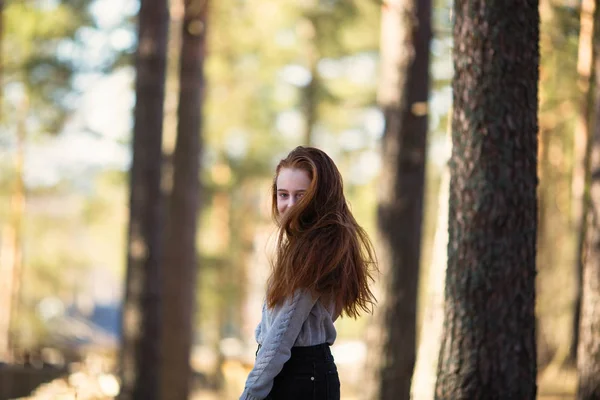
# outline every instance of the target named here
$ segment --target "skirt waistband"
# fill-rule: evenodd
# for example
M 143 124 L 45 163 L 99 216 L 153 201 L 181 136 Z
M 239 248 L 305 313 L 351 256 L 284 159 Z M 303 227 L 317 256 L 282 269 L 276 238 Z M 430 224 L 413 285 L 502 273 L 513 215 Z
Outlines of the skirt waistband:
M 332 360 L 333 358 L 330 348 L 330 344 L 326 343 L 310 346 L 296 346 L 291 348 L 291 359 L 315 359 Z M 259 343 L 256 355 L 258 352 L 262 346 Z

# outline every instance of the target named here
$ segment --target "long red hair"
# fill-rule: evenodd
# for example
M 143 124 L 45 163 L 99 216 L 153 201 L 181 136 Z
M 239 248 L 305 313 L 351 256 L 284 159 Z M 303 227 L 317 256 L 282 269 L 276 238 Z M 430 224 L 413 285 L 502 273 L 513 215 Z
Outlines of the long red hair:
M 369 287 L 377 267 L 374 250 L 366 232 L 358 225 L 349 208 L 343 192 L 343 180 L 335 164 L 328 155 L 319 149 L 308 147 L 297 147 L 284 159 L 278 164 L 272 186 L 272 214 L 279 227 L 278 237 L 272 272 L 268 282 L 267 295 L 267 305 L 271 308 L 281 303 L 298 289 L 307 289 L 317 296 L 323 296 L 330 301 L 334 301 L 337 310 L 341 313 L 354 318 L 360 315 L 361 311 L 370 312 L 375 302 L 375 298 Z M 311 184 L 302 198 L 281 216 L 277 208 L 277 178 L 282 168 L 300 169 L 307 172 L 311 180 Z

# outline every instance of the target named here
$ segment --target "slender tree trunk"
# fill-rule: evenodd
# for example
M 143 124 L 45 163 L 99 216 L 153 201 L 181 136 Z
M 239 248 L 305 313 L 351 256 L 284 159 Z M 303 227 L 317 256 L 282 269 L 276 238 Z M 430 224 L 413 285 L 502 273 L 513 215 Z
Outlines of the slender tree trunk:
M 193 341 L 197 279 L 197 259 L 196 240 L 198 212 L 200 204 L 200 188 L 199 177 L 201 149 L 201 113 L 204 90 L 203 66 L 206 53 L 205 44 L 207 28 L 208 0 L 185 0 L 180 65 L 180 94 L 178 112 L 178 129 L 174 156 L 173 189 L 170 198 L 164 265 L 165 274 L 163 282 L 165 295 L 163 332 L 164 332 L 163 350 L 164 367 L 162 373 L 163 398 L 171 400 L 186 400 L 189 396 L 191 380 L 190 354 Z
M 437 223 L 433 246 L 433 254 L 429 270 L 425 310 L 421 330 L 415 369 L 411 389 L 412 400 L 430 400 L 434 398 L 437 368 L 443 328 L 444 312 L 444 286 L 447 262 L 448 232 L 448 210 L 450 175 L 449 167 L 447 165 L 443 170 L 439 193 Z M 450 135 L 448 135 L 448 142 L 451 142 Z
M 308 61 L 308 69 L 311 76 L 311 80 L 302 91 L 302 101 L 301 106 L 304 116 L 304 123 L 303 142 L 306 146 L 310 146 L 314 145 L 314 128 L 318 118 L 318 105 L 319 99 L 318 92 L 322 84 L 320 75 L 317 67 L 320 57 L 316 42 L 318 38 L 317 26 L 312 15 L 305 16 L 306 23 L 304 31 L 306 46 L 306 58 Z M 311 3 L 304 5 L 308 7 L 317 7 L 313 0 Z
M 577 399 L 582 400 L 600 399 L 600 84 L 600 43 L 596 40 L 594 57 L 596 82 L 595 93 L 595 123 L 590 163 L 590 201 L 587 219 L 586 246 L 586 255 L 583 268 L 582 295 L 577 361 L 578 377 L 579 377 Z
M 4 97 L 3 89 L 4 91 L 4 73 L 5 69 L 4 66 L 4 59 L 3 55 L 4 49 L 4 39 L 5 35 L 4 18 L 5 0 L 0 0 L 0 122 L 4 120 L 3 116 L 4 112 L 3 109 L 4 105 L 3 101 Z
M 9 221 L 2 228 L 0 235 L 0 361 L 8 362 L 10 358 L 9 345 L 10 325 L 12 302 L 12 285 L 14 248 L 16 247 L 14 228 Z
M 172 161 L 177 135 L 177 119 L 179 96 L 179 72 L 181 44 L 181 35 L 184 11 L 184 7 L 183 0 L 169 0 L 170 11 L 169 34 L 167 60 L 166 81 L 165 86 L 166 88 L 164 110 L 163 137 L 163 189 L 167 198 L 172 188 Z
M 381 175 L 378 213 L 379 245 L 378 252 L 385 283 L 380 312 L 381 324 L 378 365 L 374 366 L 377 372 L 379 383 L 373 394 L 377 399 L 410 399 L 410 386 L 416 354 L 416 308 L 420 255 L 425 171 L 429 81 L 429 46 L 431 35 L 431 2 L 427 0 L 395 0 L 386 2 L 382 9 L 382 30 L 381 34 L 382 74 L 380 85 L 379 100 L 385 115 L 386 126 L 382 146 L 383 170 Z
M 12 246 L 14 246 L 14 236 L 10 224 L 5 224 L 0 232 L 0 361 L 7 361 L 9 357 L 9 351 L 10 313 L 12 285 L 9 283 L 12 278 L 12 269 L 10 266 L 12 262 L 10 255 Z M 3 49 L 4 26 L 3 22 L 4 10 L 4 0 L 0 0 L 0 125 L 3 120 L 3 104 L 2 100 L 4 83 L 3 78 Z
M 572 208 L 571 213 L 573 232 L 577 237 L 573 264 L 576 280 L 576 294 L 572 327 L 573 333 L 568 357 L 570 362 L 575 363 L 578 343 L 581 300 L 583 253 L 583 249 L 585 234 L 586 207 L 587 203 L 586 194 L 586 184 L 588 180 L 590 139 L 590 116 L 593 106 L 593 92 L 590 87 L 593 67 L 593 43 L 596 16 L 598 15 L 596 0 L 583 0 L 581 4 L 580 19 L 580 28 L 577 69 L 579 78 L 578 86 L 581 91 L 581 107 L 577 116 L 574 140 L 574 166 L 572 182 Z
M 23 221 L 26 203 L 26 195 L 24 175 L 25 173 L 25 145 L 27 138 L 27 120 L 29 116 L 29 95 L 25 94 L 20 107 L 20 113 L 17 128 L 17 152 L 15 173 L 16 177 L 15 188 L 12 200 L 12 221 L 14 236 L 14 245 L 12 248 L 12 289 L 10 314 L 9 351 L 14 352 L 15 349 L 17 328 L 17 319 L 19 314 L 22 296 L 23 256 Z
M 0 241 L 0 302 L 0 359 L 11 360 L 14 355 L 17 326 L 17 318 L 19 310 L 21 295 L 21 286 L 23 263 L 23 219 L 25 211 L 26 199 L 24 176 L 25 152 L 25 146 L 27 135 L 27 127 L 26 123 L 29 111 L 29 99 L 26 94 L 19 108 L 19 117 L 16 129 L 16 136 L 17 140 L 15 164 L 15 179 L 11 202 L 11 215 L 10 222 L 4 227 Z
M 306 146 L 310 146 L 314 145 L 314 127 L 318 117 L 317 115 L 318 101 L 317 93 L 320 83 L 319 74 L 317 68 L 317 60 L 315 60 L 310 67 L 311 76 L 311 80 L 307 86 L 303 90 L 303 94 L 302 109 L 304 113 L 305 123 L 303 137 L 303 141 Z
M 537 94 L 539 55 L 539 13 L 537 0 L 512 0 L 501 4 L 484 0 L 455 0 L 454 45 L 453 116 L 449 222 L 448 260 L 445 297 L 445 318 L 435 399 L 536 399 L 535 293 L 537 148 Z
M 121 359 L 122 387 L 120 398 L 124 400 L 153 400 L 159 398 L 160 356 L 160 308 L 161 304 L 160 283 L 161 279 L 160 266 L 163 227 L 161 179 L 163 109 L 165 93 L 166 55 L 167 50 L 169 14 L 166 0 L 141 0 L 139 15 L 138 48 L 136 58 L 136 102 L 134 111 L 133 158 L 130 174 L 130 214 L 127 256 L 127 272 L 122 325 L 122 344 Z
M 551 150 L 555 145 L 557 126 L 563 119 L 552 104 L 553 99 L 549 83 L 556 79 L 552 52 L 554 51 L 553 30 L 558 24 L 556 12 L 557 5 L 551 0 L 540 0 L 540 18 L 541 22 L 540 37 L 540 45 L 541 59 L 546 65 L 540 69 L 539 98 L 539 131 L 538 172 L 539 176 L 538 199 L 537 255 L 536 253 L 537 272 L 536 281 L 539 289 L 535 296 L 538 307 L 536 311 L 536 329 L 538 365 L 538 369 L 548 371 L 546 367 L 553 360 L 559 346 L 559 340 L 554 333 L 555 326 L 553 322 L 556 312 L 549 311 L 556 308 L 548 305 L 553 295 L 548 288 L 550 283 L 556 279 L 555 265 L 557 264 L 557 253 L 562 249 L 556 250 L 556 237 L 555 230 L 551 227 L 562 224 L 556 210 L 556 191 L 557 179 L 551 156 Z

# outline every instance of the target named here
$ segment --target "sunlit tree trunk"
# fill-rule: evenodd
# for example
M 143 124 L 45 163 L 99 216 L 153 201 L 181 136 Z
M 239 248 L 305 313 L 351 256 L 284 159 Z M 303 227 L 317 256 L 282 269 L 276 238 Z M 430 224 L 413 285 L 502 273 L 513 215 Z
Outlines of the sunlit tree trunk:
M 307 146 L 314 146 L 314 128 L 318 118 L 317 109 L 318 111 L 318 97 L 317 93 L 321 84 L 317 66 L 318 60 L 313 48 L 310 57 L 310 69 L 311 79 L 302 92 L 302 108 L 305 121 L 303 137 L 303 143 Z
M 305 87 L 301 89 L 301 102 L 300 106 L 304 117 L 303 138 L 303 144 L 307 146 L 314 146 L 314 133 L 315 125 L 318 119 L 319 97 L 319 93 L 323 84 L 318 69 L 318 64 L 320 57 L 318 46 L 319 36 L 316 18 L 312 11 L 318 6 L 314 0 L 304 0 L 303 5 L 306 9 L 301 31 L 305 48 L 304 52 L 307 63 L 307 68 L 310 75 L 310 81 Z
M 21 297 L 21 280 L 23 272 L 23 223 L 26 201 L 26 196 L 24 176 L 25 156 L 25 146 L 27 135 L 27 121 L 29 110 L 29 99 L 26 93 L 20 103 L 18 122 L 16 128 L 16 149 L 14 175 L 14 183 L 11 201 L 11 207 L 10 220 L 3 228 L 0 240 L 0 307 L 0 359 L 11 360 L 17 340 L 17 321 Z
M 379 101 L 385 116 L 386 125 L 382 146 L 382 169 L 378 202 L 378 255 L 382 269 L 384 286 L 380 302 L 380 328 L 375 365 L 378 383 L 370 394 L 374 399 L 410 399 L 410 386 L 416 354 L 416 306 L 420 258 L 425 170 L 429 82 L 429 47 L 431 35 L 431 2 L 427 0 L 395 0 L 384 3 L 382 10 L 381 53 L 382 61 Z
M 411 387 L 411 398 L 417 400 L 432 400 L 434 396 L 438 361 L 442 334 L 444 314 L 444 288 L 447 260 L 448 230 L 448 209 L 450 173 L 447 165 L 442 174 L 438 198 L 437 220 L 433 246 L 433 253 L 427 279 L 424 314 L 422 325 L 420 331 L 418 351 Z M 451 142 L 449 134 L 446 141 Z
M 577 84 L 581 92 L 580 109 L 577 115 L 574 140 L 574 165 L 572 181 L 572 208 L 571 213 L 573 234 L 577 235 L 573 266 L 576 278 L 576 293 L 573 322 L 572 340 L 568 357 L 571 362 L 575 362 L 579 335 L 579 321 L 581 302 L 583 247 L 585 234 L 586 196 L 586 187 L 589 158 L 590 116 L 593 105 L 593 92 L 590 88 L 593 62 L 593 41 L 595 28 L 595 15 L 597 15 L 597 0 L 583 0 L 581 4 L 580 19 L 580 27 L 577 68 L 579 77 Z
M 538 369 L 544 372 L 544 376 L 553 376 L 560 366 L 557 356 L 559 352 L 566 353 L 570 344 L 570 333 L 557 334 L 557 328 L 566 326 L 560 322 L 562 314 L 569 313 L 568 307 L 562 307 L 563 311 L 559 308 L 560 301 L 555 295 L 553 287 L 557 281 L 561 281 L 560 288 L 566 287 L 564 292 L 569 292 L 570 287 L 565 275 L 570 274 L 572 270 L 566 263 L 564 253 L 569 254 L 572 234 L 566 230 L 567 221 L 564 214 L 559 211 L 557 189 L 562 192 L 560 168 L 556 166 L 556 149 L 560 146 L 561 137 L 560 126 L 564 121 L 564 112 L 556 111 L 571 103 L 564 99 L 558 106 L 553 84 L 556 80 L 557 66 L 555 44 L 560 28 L 560 18 L 557 11 L 559 5 L 552 0 L 540 0 L 540 50 L 541 56 L 539 91 L 539 147 L 538 170 L 539 176 L 538 199 L 537 273 L 536 282 L 538 290 L 536 294 L 536 329 L 538 364 Z M 558 240 L 562 246 L 554 245 Z
M 12 302 L 12 286 L 14 249 L 16 245 L 14 228 L 10 222 L 4 224 L 0 233 L 0 360 L 5 362 L 9 360 L 10 356 L 9 351 L 9 343 L 10 325 Z
M 590 400 L 600 398 L 600 87 L 598 83 L 600 78 L 600 43 L 596 41 L 594 45 L 595 55 L 594 65 L 596 82 L 595 93 L 595 125 L 591 149 L 590 170 L 590 200 L 587 221 L 586 244 L 586 253 L 583 268 L 582 291 L 578 351 L 577 355 L 578 383 L 577 400 Z
M 4 95 L 3 91 L 4 85 L 4 70 L 5 72 L 4 63 L 4 59 L 3 55 L 5 31 L 4 18 L 5 0 L 0 0 L 0 121 L 4 121 L 3 114 L 3 109 L 4 105 L 3 103 Z
M 164 338 L 162 352 L 164 364 L 162 372 L 162 382 L 163 398 L 171 400 L 185 400 L 189 398 L 191 379 L 190 355 L 193 341 L 197 279 L 197 257 L 196 240 L 198 212 L 200 205 L 200 189 L 199 174 L 201 163 L 201 153 L 202 101 L 204 93 L 204 83 L 203 66 L 206 53 L 205 43 L 207 27 L 208 0 L 185 0 L 180 59 L 180 95 L 179 99 L 177 136 L 173 161 L 173 186 L 169 201 L 169 213 L 167 222 L 163 285 L 164 289 L 163 328 Z
M 163 168 L 163 188 L 167 197 L 172 187 L 172 160 L 177 134 L 177 111 L 179 99 L 179 67 L 181 44 L 181 34 L 183 21 L 184 7 L 183 0 L 169 0 L 170 16 L 167 60 L 166 81 L 165 85 L 166 89 L 164 108 L 163 139 L 163 155 L 164 159 Z
M 161 280 L 160 267 L 163 225 L 162 221 L 163 197 L 161 191 L 162 134 L 169 14 L 166 0 L 142 0 L 140 4 L 138 27 L 138 47 L 136 57 L 136 102 L 134 112 L 133 145 L 133 159 L 130 174 L 130 216 L 128 237 L 126 285 L 122 324 L 122 344 L 121 359 L 122 387 L 120 398 L 126 400 L 153 400 L 159 398 L 160 356 L 160 323 L 161 301 L 160 284 Z
M 17 246 L 16 239 L 18 229 L 13 220 L 3 225 L 0 234 L 0 360 L 9 360 L 10 356 L 9 352 L 10 338 L 9 339 L 12 303 L 13 274 L 15 261 L 14 259 Z M 3 100 L 3 90 L 4 62 L 2 49 L 4 40 L 4 0 L 0 0 L 0 124 L 4 121 Z M 22 161 L 18 161 L 21 156 L 17 155 L 16 168 L 17 181 L 22 180 L 22 173 L 19 177 L 19 164 L 22 170 Z M 14 219 L 19 213 L 14 208 L 18 201 L 14 198 L 10 206 L 14 209 L 10 211 Z M 18 144 L 18 151 L 23 147 Z M 19 182 L 17 182 L 15 187 L 19 187 Z
M 449 214 L 449 236 L 445 299 L 445 316 L 435 399 L 536 399 L 535 293 L 537 150 L 537 95 L 539 55 L 539 13 L 537 0 L 513 0 L 502 3 L 483 0 L 456 0 L 454 6 L 454 59 L 452 145 Z

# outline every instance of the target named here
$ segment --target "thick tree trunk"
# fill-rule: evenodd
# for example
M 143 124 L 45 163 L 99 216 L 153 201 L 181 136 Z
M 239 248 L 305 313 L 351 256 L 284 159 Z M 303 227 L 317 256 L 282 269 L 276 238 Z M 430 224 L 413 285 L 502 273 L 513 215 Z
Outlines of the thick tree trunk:
M 180 94 L 178 110 L 178 127 L 173 166 L 173 187 L 170 198 L 164 265 L 164 314 L 163 330 L 164 338 L 162 351 L 164 366 L 162 373 L 163 398 L 171 400 L 186 400 L 189 396 L 191 380 L 190 355 L 193 341 L 197 279 L 197 258 L 196 239 L 198 212 L 200 205 L 200 191 L 199 174 L 201 163 L 201 112 L 204 89 L 203 65 L 205 57 L 205 43 L 207 27 L 208 0 L 185 0 L 180 61 Z
M 580 18 L 580 30 L 578 52 L 578 61 L 577 68 L 579 77 L 578 83 L 581 93 L 581 106 L 577 116 L 574 140 L 574 165 L 572 181 L 572 211 L 571 215 L 573 232 L 577 237 L 573 266 L 577 284 L 575 302 L 574 306 L 572 339 L 568 357 L 570 362 L 575 364 L 579 333 L 579 321 L 581 301 L 583 249 L 585 234 L 586 206 L 587 202 L 586 195 L 586 183 L 588 179 L 589 161 L 590 114 L 593 107 L 593 92 L 590 88 L 593 62 L 593 40 L 595 28 L 595 16 L 598 12 L 596 4 L 597 0 L 583 0 L 581 5 Z
M 396 0 L 386 2 L 382 9 L 382 75 L 380 83 L 379 101 L 385 115 L 386 124 L 382 147 L 383 169 L 381 176 L 378 212 L 379 245 L 378 254 L 384 276 L 384 292 L 381 299 L 380 322 L 380 341 L 377 345 L 379 358 L 375 367 L 379 382 L 373 394 L 376 399 L 410 399 L 410 386 L 416 354 L 416 306 L 420 258 L 425 170 L 429 82 L 429 46 L 431 35 L 431 2 L 427 0 Z
M 166 57 L 169 14 L 166 0 L 142 0 L 140 5 L 138 43 L 136 63 L 136 102 L 134 111 L 133 160 L 130 175 L 130 213 L 126 286 L 122 325 L 123 342 L 121 356 L 122 381 L 121 400 L 151 400 L 159 398 L 160 356 L 160 263 L 162 242 L 162 211 L 161 174 L 163 107 L 165 92 Z
M 455 58 L 453 144 L 450 197 L 448 265 L 446 285 L 446 317 L 435 398 L 447 399 L 466 398 L 535 398 L 536 386 L 534 322 L 535 271 L 537 111 L 538 19 L 537 1 L 513 3 L 506 8 L 516 11 L 510 14 L 500 8 L 493 8 L 482 1 L 458 1 L 455 5 Z
M 436 399 L 536 399 L 535 288 L 537 149 L 537 95 L 539 52 L 539 16 L 537 0 L 513 0 L 502 4 L 481 0 L 456 0 L 455 5 L 454 45 L 453 114 L 449 223 L 448 261 L 445 298 L 445 320 L 436 387 Z
M 586 255 L 583 267 L 582 294 L 577 362 L 579 380 L 577 398 L 579 400 L 590 400 L 600 398 L 600 87 L 598 83 L 600 78 L 600 43 L 594 43 L 595 51 L 594 57 L 596 85 L 595 92 L 595 124 L 590 163 L 590 201 L 587 219 L 586 250 Z

